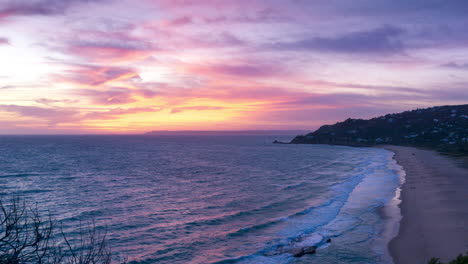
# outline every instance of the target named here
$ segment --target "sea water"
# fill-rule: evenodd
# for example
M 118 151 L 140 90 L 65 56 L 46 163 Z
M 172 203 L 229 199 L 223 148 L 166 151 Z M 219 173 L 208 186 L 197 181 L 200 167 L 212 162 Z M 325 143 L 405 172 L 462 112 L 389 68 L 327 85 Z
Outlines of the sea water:
M 137 263 L 392 263 L 386 247 L 398 225 L 399 216 L 397 195 L 402 175 L 400 168 L 392 158 L 393 152 L 377 148 L 358 148 L 322 145 L 294 145 L 270 144 L 279 137 L 257 136 L 4 136 L 0 138 L 0 193 L 4 198 L 13 194 L 19 194 L 29 201 L 37 202 L 41 210 L 48 211 L 68 232 L 72 232 L 80 221 L 95 221 L 98 228 L 105 229 L 113 252 L 127 257 Z M 291 253 L 293 249 L 307 246 L 318 246 L 317 253 L 296 258 Z

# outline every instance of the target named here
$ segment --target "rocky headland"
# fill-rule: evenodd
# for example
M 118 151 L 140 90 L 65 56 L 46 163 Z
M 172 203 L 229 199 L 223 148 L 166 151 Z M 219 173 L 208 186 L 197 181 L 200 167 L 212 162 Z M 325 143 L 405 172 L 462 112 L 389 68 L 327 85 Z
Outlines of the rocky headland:
M 297 136 L 289 143 L 296 144 L 324 144 L 356 146 L 394 145 L 420 147 L 433 149 L 443 152 L 465 156 L 468 155 L 468 104 L 462 105 L 440 106 L 397 113 L 389 114 L 367 120 L 361 119 L 350 119 L 331 125 L 324 125 L 314 132 L 304 135 Z

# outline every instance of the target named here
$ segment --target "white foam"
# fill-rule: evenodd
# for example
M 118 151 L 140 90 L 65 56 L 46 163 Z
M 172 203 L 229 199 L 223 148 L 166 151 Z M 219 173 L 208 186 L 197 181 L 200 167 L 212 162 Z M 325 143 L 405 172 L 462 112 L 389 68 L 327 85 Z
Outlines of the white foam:
M 388 217 L 384 223 L 384 227 L 378 238 L 376 238 L 376 245 L 385 245 L 385 247 L 380 246 L 378 249 L 376 248 L 373 250 L 383 250 L 383 255 L 387 263 L 394 263 L 389 251 L 389 244 L 398 234 L 399 230 L 400 222 L 402 218 L 401 211 L 399 206 L 401 202 L 401 187 L 405 181 L 406 173 L 402 167 L 398 165 L 395 159 L 393 159 L 394 155 L 393 153 L 392 160 L 389 164 L 390 168 L 399 176 L 399 185 L 396 189 L 393 198 L 382 208 L 382 212 L 385 217 Z

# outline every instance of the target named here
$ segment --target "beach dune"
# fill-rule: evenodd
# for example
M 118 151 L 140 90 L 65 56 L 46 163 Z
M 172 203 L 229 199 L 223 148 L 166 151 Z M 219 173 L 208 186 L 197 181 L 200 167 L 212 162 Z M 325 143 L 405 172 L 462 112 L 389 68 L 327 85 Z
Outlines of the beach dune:
M 403 201 L 400 205 L 403 218 L 400 224 L 399 234 L 389 244 L 391 254 L 396 264 L 425 264 L 433 257 L 437 257 L 445 262 L 453 259 L 459 254 L 468 252 L 468 170 L 462 167 L 450 157 L 443 156 L 433 151 L 397 146 L 386 146 L 384 147 L 396 153 L 395 158 L 404 169 L 406 173 L 406 180 L 402 187 L 401 197 Z

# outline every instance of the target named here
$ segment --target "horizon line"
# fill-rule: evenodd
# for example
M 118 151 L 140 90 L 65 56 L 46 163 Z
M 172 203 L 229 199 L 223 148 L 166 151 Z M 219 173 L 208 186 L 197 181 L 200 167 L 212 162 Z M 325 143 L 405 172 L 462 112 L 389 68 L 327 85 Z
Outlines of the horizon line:
M 314 129 L 289 129 L 267 130 L 257 130 L 253 129 L 251 130 L 153 130 L 145 132 L 137 133 L 75 133 L 77 134 L 69 133 L 50 133 L 52 134 L 43 133 L 29 134 L 25 133 L 11 134 L 0 134 L 0 136 L 133 136 L 144 135 L 159 134 L 170 135 L 171 132 L 176 135 L 187 134 L 191 133 L 195 134 L 199 133 L 200 134 L 205 133 L 213 135 L 217 133 L 221 134 L 236 133 L 242 134 L 243 133 L 250 133 L 254 134 L 256 133 L 260 134 L 264 133 L 291 133 L 310 132 Z M 275 135 L 271 134 L 269 135 Z

